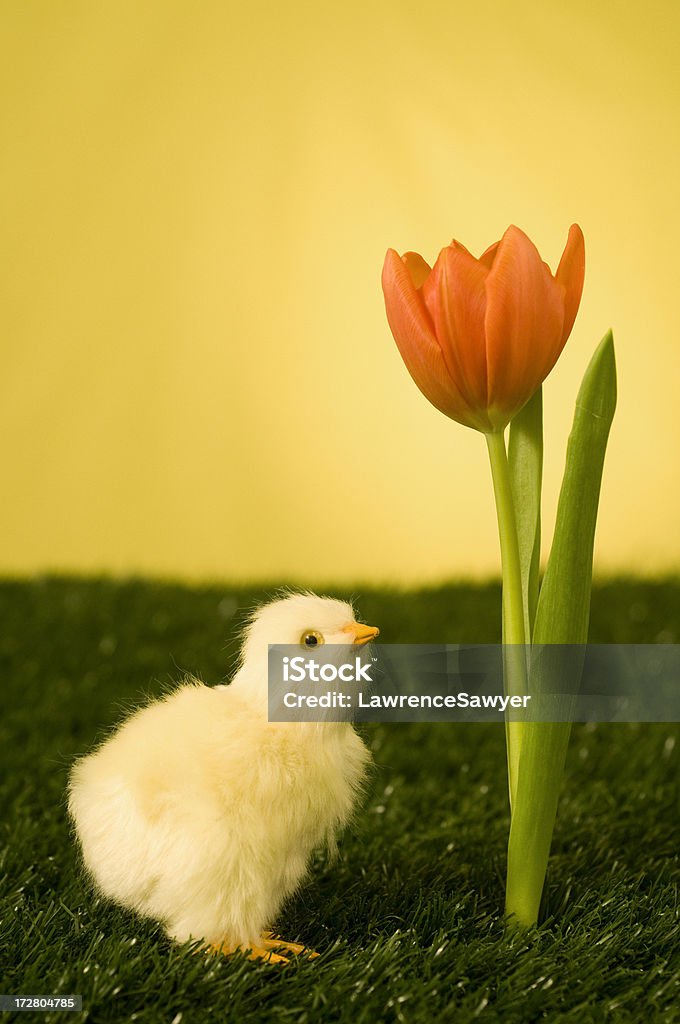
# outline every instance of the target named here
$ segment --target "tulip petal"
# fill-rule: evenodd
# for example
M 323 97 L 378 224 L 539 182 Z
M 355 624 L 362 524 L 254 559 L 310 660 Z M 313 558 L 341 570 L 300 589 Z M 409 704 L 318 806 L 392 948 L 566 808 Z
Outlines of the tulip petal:
M 564 321 L 564 292 L 543 263 L 535 246 L 520 229 L 510 226 L 501 240 L 486 281 L 487 302 L 485 323 L 488 373 L 488 401 L 490 418 L 499 429 L 523 406 L 542 382 L 559 355 Z
M 490 269 L 492 267 L 500 242 L 495 242 L 485 250 L 483 254 L 479 257 L 479 262 Z
M 571 332 L 579 306 L 583 289 L 585 270 L 585 247 L 583 235 L 579 225 L 574 224 L 570 227 L 567 243 L 555 275 L 556 281 L 565 287 L 565 311 L 561 343 L 563 347 Z
M 450 373 L 471 406 L 484 411 L 487 405 L 487 374 L 485 333 L 484 324 L 486 305 L 485 282 L 489 271 L 462 246 L 452 244 L 441 251 L 433 269 L 422 289 L 423 300 L 433 322 L 436 335 Z
M 424 282 L 431 272 L 431 268 L 420 254 L 413 252 L 406 252 L 402 257 L 403 262 L 409 271 L 413 284 L 416 289 L 420 289 Z
M 444 414 L 464 424 L 481 429 L 488 429 L 482 412 L 481 418 L 469 405 L 449 371 L 434 331 L 433 325 L 420 293 L 415 288 L 410 269 L 394 249 L 389 249 L 386 255 L 382 277 L 382 282 L 388 322 L 404 362 L 415 383 L 427 399 Z
M 457 250 L 470 255 L 469 250 L 455 238 L 451 240 L 450 246 Z

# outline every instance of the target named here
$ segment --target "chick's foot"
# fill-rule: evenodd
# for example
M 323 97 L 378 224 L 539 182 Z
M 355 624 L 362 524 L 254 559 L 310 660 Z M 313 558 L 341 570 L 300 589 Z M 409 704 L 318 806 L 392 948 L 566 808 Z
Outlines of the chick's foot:
M 290 962 L 288 958 L 272 951 L 265 939 L 261 939 L 262 945 L 254 945 L 248 948 L 241 946 L 235 946 L 227 943 L 215 944 L 209 943 L 204 948 L 209 952 L 213 954 L 227 956 L 235 952 L 244 953 L 250 960 L 263 960 L 269 963 L 273 963 L 286 964 Z
M 306 956 L 311 959 L 319 957 L 319 953 L 299 943 L 285 941 L 271 932 L 266 932 L 263 939 L 263 943 L 266 948 L 276 949 L 279 948 L 287 952 Z

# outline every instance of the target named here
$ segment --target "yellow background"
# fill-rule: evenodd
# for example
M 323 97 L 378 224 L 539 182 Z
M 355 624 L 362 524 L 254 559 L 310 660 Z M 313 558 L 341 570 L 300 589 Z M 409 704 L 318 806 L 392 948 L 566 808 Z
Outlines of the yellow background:
M 436 413 L 411 384 L 386 326 L 379 281 L 385 248 L 416 249 L 431 260 L 453 234 L 478 254 L 513 221 L 527 231 L 554 269 L 572 220 L 581 223 L 587 242 L 586 290 L 573 335 L 545 389 L 546 431 L 545 533 L 550 534 L 575 392 L 592 349 L 609 325 L 615 330 L 621 394 L 605 472 L 597 545 L 597 569 L 653 572 L 679 568 L 678 477 L 680 330 L 678 263 L 680 161 L 677 56 L 680 10 L 676 3 L 417 2 L 218 3 L 21 1 L 0 7 L 2 292 L 0 572 L 58 570 L 140 572 L 196 578 L 412 582 L 498 571 L 498 545 L 484 440 Z

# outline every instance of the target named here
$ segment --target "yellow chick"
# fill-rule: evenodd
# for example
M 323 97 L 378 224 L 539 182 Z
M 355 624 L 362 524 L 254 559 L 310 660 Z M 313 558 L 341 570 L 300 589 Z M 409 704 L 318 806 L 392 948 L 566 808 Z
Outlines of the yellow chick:
M 350 604 L 309 594 L 293 594 L 265 605 L 252 616 L 244 637 L 239 668 L 230 685 L 210 688 L 191 678 L 168 696 L 135 712 L 99 748 L 74 764 L 69 783 L 69 808 L 86 866 L 100 890 L 118 904 L 160 921 L 171 938 L 179 942 L 198 938 L 217 952 L 249 951 L 251 957 L 286 963 L 285 952 L 305 952 L 303 945 L 285 942 L 269 932 L 284 902 L 304 880 L 312 851 L 325 844 L 333 848 L 337 831 L 349 821 L 371 757 L 366 747 L 349 722 L 271 723 L 267 720 L 269 644 L 301 645 L 307 652 L 321 643 L 363 645 L 378 634 L 378 628 L 357 624 Z

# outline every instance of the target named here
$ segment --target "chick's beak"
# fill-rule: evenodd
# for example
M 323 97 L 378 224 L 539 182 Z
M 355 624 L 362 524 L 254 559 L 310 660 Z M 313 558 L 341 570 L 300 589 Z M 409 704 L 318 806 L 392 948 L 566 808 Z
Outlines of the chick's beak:
M 345 628 L 344 632 L 349 633 L 352 638 L 351 643 L 354 645 L 364 645 L 379 635 L 379 628 L 372 626 L 353 622 Z

